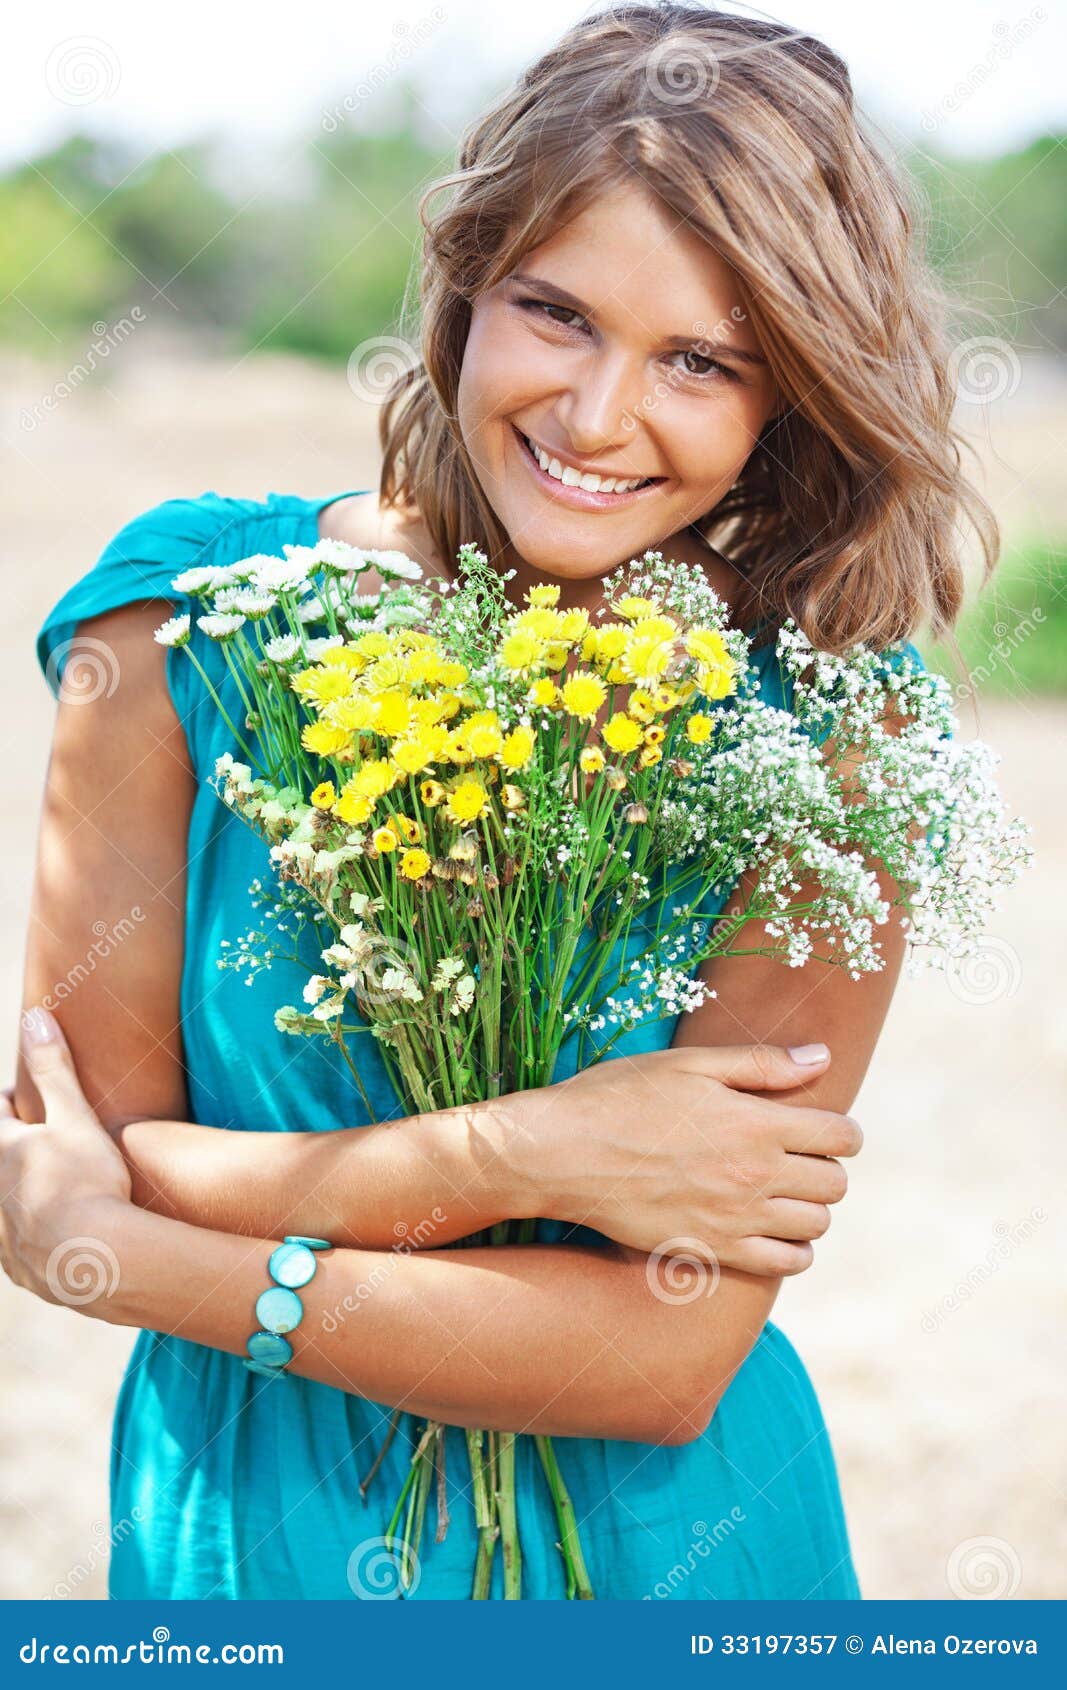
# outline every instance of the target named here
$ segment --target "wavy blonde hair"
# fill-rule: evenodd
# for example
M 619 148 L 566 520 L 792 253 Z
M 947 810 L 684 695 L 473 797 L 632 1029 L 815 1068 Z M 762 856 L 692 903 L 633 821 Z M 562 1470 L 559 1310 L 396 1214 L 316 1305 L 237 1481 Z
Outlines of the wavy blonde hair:
M 995 566 L 999 537 L 992 510 L 961 472 L 961 440 L 954 430 L 950 301 L 925 262 L 916 237 L 919 221 L 902 183 L 860 127 L 846 65 L 820 41 L 777 25 L 688 5 L 623 3 L 579 21 L 464 133 L 456 171 L 435 181 L 418 201 L 424 234 L 418 362 L 398 376 L 380 413 L 382 504 L 417 510 L 441 557 L 452 559 L 467 540 L 498 556 L 508 539 L 481 491 L 458 427 L 455 404 L 473 300 L 515 268 L 524 254 L 563 227 L 590 199 L 626 182 L 643 185 L 734 268 L 752 324 L 786 404 L 764 428 L 734 487 L 691 527 L 729 560 L 747 584 L 732 612 L 740 627 L 792 615 L 817 647 L 835 652 L 858 640 L 880 649 L 929 623 L 935 638 L 950 631 L 962 604 L 960 517 L 971 520 L 987 576 Z M 451 189 L 447 205 L 432 213 L 429 202 Z

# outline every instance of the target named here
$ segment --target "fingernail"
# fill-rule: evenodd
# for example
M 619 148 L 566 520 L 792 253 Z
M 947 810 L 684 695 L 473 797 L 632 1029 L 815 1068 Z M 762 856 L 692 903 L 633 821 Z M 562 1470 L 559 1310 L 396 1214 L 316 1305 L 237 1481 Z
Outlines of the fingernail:
M 825 1044 L 815 1043 L 794 1047 L 789 1047 L 789 1054 L 796 1063 L 803 1065 L 812 1065 L 824 1062 L 829 1056 L 829 1050 Z
M 56 1034 L 56 1025 L 49 1011 L 40 1006 L 34 1006 L 23 1014 L 22 1019 L 23 1041 L 29 1047 L 55 1042 Z

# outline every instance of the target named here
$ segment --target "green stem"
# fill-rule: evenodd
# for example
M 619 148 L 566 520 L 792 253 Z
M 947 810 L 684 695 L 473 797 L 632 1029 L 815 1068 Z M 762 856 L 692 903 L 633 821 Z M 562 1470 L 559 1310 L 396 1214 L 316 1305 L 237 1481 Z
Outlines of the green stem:
M 497 1504 L 502 1544 L 505 1599 L 515 1600 L 521 1599 L 522 1560 L 517 1521 L 515 1475 L 515 1457 L 516 1433 L 501 1432 L 499 1438 L 499 1483 L 497 1491 Z
M 576 1594 L 579 1600 L 594 1600 L 594 1593 L 583 1555 L 573 1503 L 561 1474 L 551 1438 L 535 1434 L 535 1442 L 554 1501 L 560 1532 L 560 1547 L 567 1571 L 569 1596 Z

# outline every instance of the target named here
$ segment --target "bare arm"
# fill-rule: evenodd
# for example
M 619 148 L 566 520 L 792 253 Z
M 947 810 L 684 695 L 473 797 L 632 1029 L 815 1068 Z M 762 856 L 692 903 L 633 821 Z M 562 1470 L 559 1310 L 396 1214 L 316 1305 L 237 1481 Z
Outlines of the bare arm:
M 732 1376 L 757 1336 L 778 1284 L 724 1269 L 714 1295 L 678 1295 L 666 1301 L 651 1294 L 643 1254 L 620 1249 L 525 1245 L 390 1254 L 346 1249 L 321 1256 L 316 1276 L 300 1293 L 306 1313 L 290 1339 L 295 1353 L 289 1371 L 362 1396 L 452 1424 L 672 1444 L 692 1441 L 703 1433 Z M 169 1332 L 243 1357 L 257 1297 L 268 1285 L 266 1262 L 277 1241 L 241 1238 L 163 1219 L 128 1205 L 100 1204 L 77 1222 L 111 1247 L 121 1267 L 117 1292 L 88 1311 L 112 1322 Z M 709 1270 L 678 1264 L 683 1279 Z
M 643 1257 L 636 1251 L 528 1246 L 516 1249 L 399 1254 L 341 1250 L 319 1274 L 296 1366 L 308 1376 L 456 1421 L 667 1441 L 698 1435 L 753 1341 L 774 1290 L 752 1275 L 725 1270 L 715 1297 L 666 1303 L 650 1294 Z M 26 1007 L 50 999 L 67 1034 L 91 1106 L 111 1124 L 151 1111 L 180 1123 L 187 1110 L 181 1061 L 178 1004 L 184 925 L 184 865 L 193 776 L 165 684 L 164 653 L 150 641 L 159 607 L 135 606 L 93 620 L 93 636 L 110 641 L 122 676 L 113 697 L 60 706 L 44 811 L 27 964 Z M 251 1329 L 273 1231 L 258 1231 L 259 1248 L 227 1229 L 215 1231 L 121 1205 L 114 1244 L 123 1268 L 121 1300 L 94 1311 L 241 1354 Z M 362 1229 L 394 1244 L 400 1191 L 422 1218 L 438 1203 L 442 1186 L 433 1160 L 413 1156 L 401 1122 L 373 1140 L 360 1128 L 350 1137 L 351 1199 Z M 68 994 L 58 993 L 96 920 L 116 921 L 135 906 L 144 912 L 131 934 Z M 321 1329 L 321 1315 L 366 1281 L 377 1282 L 386 1266 L 385 1290 L 333 1333 Z M 21 1067 L 16 1100 L 23 1120 L 41 1119 L 37 1089 Z M 452 1177 L 458 1190 L 485 1189 L 480 1148 Z M 497 1219 L 494 1203 L 482 1197 L 471 1213 Z M 470 1218 L 456 1201 L 456 1232 L 470 1230 Z M 372 1145 L 374 1180 L 358 1159 Z M 461 1164 L 472 1135 L 456 1134 Z M 321 1135 L 292 1135 L 306 1145 Z

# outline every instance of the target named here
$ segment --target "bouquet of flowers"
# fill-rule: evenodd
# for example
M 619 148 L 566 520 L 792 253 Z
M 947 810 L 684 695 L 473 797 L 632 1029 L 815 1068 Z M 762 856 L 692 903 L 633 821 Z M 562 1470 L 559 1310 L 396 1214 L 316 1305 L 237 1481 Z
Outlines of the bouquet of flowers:
M 198 630 L 218 646 L 223 663 L 202 663 L 187 615 L 170 619 L 155 638 L 187 651 L 232 732 L 234 747 L 215 768 L 221 798 L 269 844 L 284 909 L 310 914 L 324 939 L 301 1002 L 277 1008 L 281 1031 L 333 1041 L 373 1117 L 353 1048 L 358 1035 L 374 1036 L 399 1097 L 410 1113 L 450 1107 L 552 1083 L 563 1042 L 577 1040 L 577 1068 L 602 1060 L 637 1023 L 693 1009 L 710 994 L 699 967 L 729 953 L 752 921 L 762 927 L 762 950 L 795 967 L 814 957 L 860 975 L 884 966 L 875 933 L 902 904 L 911 970 L 970 952 L 996 899 L 1032 859 L 1025 823 L 1005 817 L 987 746 L 956 741 L 947 681 L 913 664 L 905 651 L 820 653 L 791 621 L 778 633 L 776 658 L 793 683 L 793 710 L 776 709 L 761 696 L 748 642 L 700 571 L 650 551 L 607 577 L 599 615 L 560 607 L 557 584 L 534 585 L 521 609 L 509 603 L 506 581 L 472 544 L 460 549 L 457 581 L 429 580 L 408 556 L 326 542 L 179 575 L 174 589 L 199 600 Z M 479 1540 L 471 1594 L 488 1597 L 498 1548 L 507 1598 L 521 1597 L 522 1559 L 515 1485 L 515 1433 L 465 1431 Z M 445 1428 L 418 1421 L 409 1473 L 387 1529 L 408 1587 Z M 555 1510 L 568 1596 L 592 1597 L 571 1499 L 550 1437 L 535 1439 Z M 502 1223 L 471 1242 L 528 1242 L 535 1222 Z M 386 586 L 361 593 L 360 577 L 373 567 Z M 899 890 L 894 903 L 882 895 L 880 869 Z M 270 961 L 243 946 L 242 968 Z

